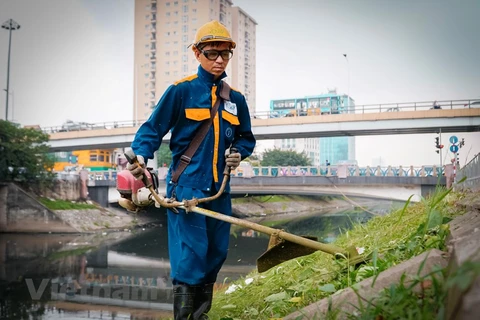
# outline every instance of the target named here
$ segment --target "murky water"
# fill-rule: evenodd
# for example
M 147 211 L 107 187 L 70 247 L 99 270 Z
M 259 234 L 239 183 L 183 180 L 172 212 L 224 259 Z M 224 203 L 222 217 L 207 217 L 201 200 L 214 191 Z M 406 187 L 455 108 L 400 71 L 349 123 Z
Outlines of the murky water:
M 87 235 L 25 234 L 0 234 L 0 319 L 155 319 L 171 316 L 173 297 L 171 291 L 171 284 L 165 221 L 159 221 L 153 228 L 137 228 L 132 232 L 113 232 Z M 321 242 L 331 242 L 343 231 L 351 227 L 353 223 L 364 223 L 371 218 L 372 214 L 359 209 L 350 208 L 304 214 L 294 219 L 290 216 L 278 215 L 273 218 L 265 219 L 262 223 L 299 235 L 315 235 Z M 229 255 L 217 279 L 217 284 L 227 283 L 247 274 L 256 268 L 256 259 L 266 250 L 269 237 L 254 231 L 233 227 L 231 233 Z M 387 201 L 378 201 L 368 207 L 370 212 L 382 214 L 390 210 L 392 203 Z

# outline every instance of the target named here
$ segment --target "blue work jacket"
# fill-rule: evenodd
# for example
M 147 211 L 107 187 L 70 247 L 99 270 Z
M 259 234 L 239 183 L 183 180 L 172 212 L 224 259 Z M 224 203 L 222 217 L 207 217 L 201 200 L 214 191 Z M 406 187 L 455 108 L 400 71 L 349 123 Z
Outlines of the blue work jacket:
M 171 130 L 170 147 L 172 154 L 172 161 L 167 178 L 169 182 L 173 170 L 177 168 L 180 158 L 184 154 L 197 132 L 202 122 L 210 117 L 211 109 L 219 97 L 222 80 L 226 75 L 225 71 L 220 78 L 214 81 L 214 76 L 199 66 L 197 74 L 185 78 L 170 86 L 164 93 L 150 117 L 138 130 L 132 143 L 132 149 L 137 155 L 141 155 L 146 159 L 153 159 L 153 154 L 160 146 L 165 135 Z M 207 134 L 197 150 L 191 161 L 178 180 L 178 185 L 203 190 L 209 192 L 214 183 L 217 190 L 221 184 L 225 167 L 225 150 L 231 147 L 237 148 L 241 155 L 242 160 L 252 153 L 256 142 L 251 130 L 251 124 L 249 111 L 244 95 L 232 88 L 230 95 L 230 101 L 221 101 L 218 111 Z M 229 187 L 225 190 L 229 192 Z

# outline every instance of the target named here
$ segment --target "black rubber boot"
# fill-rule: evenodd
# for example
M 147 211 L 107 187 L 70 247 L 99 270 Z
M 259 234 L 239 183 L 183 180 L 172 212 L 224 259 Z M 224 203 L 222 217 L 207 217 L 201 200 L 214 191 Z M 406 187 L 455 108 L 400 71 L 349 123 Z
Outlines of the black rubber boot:
M 181 284 L 183 285 L 174 285 L 173 291 L 174 293 L 174 305 L 173 303 L 174 311 L 174 320 L 194 320 L 193 314 L 194 312 L 194 302 L 197 289 L 197 286 L 190 286 Z
M 212 283 L 213 284 L 209 284 L 199 287 L 198 293 L 194 303 L 195 309 L 195 314 L 197 315 L 198 314 L 200 320 L 205 320 L 209 319 L 207 315 L 207 314 L 210 310 L 212 305 L 213 293 L 213 288 L 214 284 Z
M 213 284 L 194 286 L 184 285 L 174 285 L 174 320 L 207 320 L 208 318 L 207 314 L 211 307 L 213 294 Z

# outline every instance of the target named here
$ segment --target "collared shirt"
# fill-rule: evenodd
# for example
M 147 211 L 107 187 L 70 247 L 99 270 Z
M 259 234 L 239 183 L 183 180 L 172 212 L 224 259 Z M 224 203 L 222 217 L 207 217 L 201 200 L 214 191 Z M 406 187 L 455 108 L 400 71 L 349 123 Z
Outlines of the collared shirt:
M 216 81 L 212 75 L 199 66 L 197 74 L 185 78 L 170 86 L 164 93 L 150 117 L 139 129 L 132 144 L 132 149 L 137 155 L 141 155 L 146 159 L 153 159 L 153 154 L 160 146 L 164 136 L 171 130 L 170 147 L 172 154 L 172 162 L 167 179 L 178 165 L 180 157 L 184 154 L 197 132 L 202 122 L 210 117 L 210 110 L 219 96 L 222 79 L 226 76 L 225 72 Z M 222 181 L 225 164 L 225 150 L 232 146 L 240 152 L 242 159 L 248 157 L 253 151 L 255 144 L 255 139 L 251 130 L 250 116 L 245 98 L 240 92 L 232 89 L 230 95 L 230 101 L 222 101 L 208 133 L 198 148 L 190 163 L 177 181 L 179 185 L 209 191 L 213 183 L 218 189 Z

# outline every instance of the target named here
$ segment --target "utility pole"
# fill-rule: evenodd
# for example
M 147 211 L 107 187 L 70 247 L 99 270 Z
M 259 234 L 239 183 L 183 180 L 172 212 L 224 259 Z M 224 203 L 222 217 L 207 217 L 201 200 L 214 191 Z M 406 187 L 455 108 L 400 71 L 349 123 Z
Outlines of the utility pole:
M 441 139 L 441 128 L 439 128 L 439 134 L 440 142 L 440 146 L 441 146 L 439 150 L 441 151 L 439 153 L 440 157 L 440 165 L 441 169 L 443 167 L 442 164 L 442 151 L 443 147 Z
M 347 92 L 347 109 L 349 113 L 350 111 L 350 98 L 349 94 L 350 88 L 350 72 L 349 61 L 347 55 L 348 54 L 343 54 L 347 62 L 347 71 L 348 75 Z
M 435 137 L 435 141 L 436 153 L 438 153 L 440 158 L 440 168 L 442 168 L 442 150 L 444 146 L 441 142 L 441 127 L 438 132 L 439 137 Z
M 8 19 L 5 23 L 2 24 L 2 28 L 8 30 L 9 30 L 9 41 L 8 52 L 7 73 L 7 78 L 6 99 L 6 109 L 5 120 L 8 121 L 8 112 L 9 90 L 9 84 L 10 64 L 11 43 L 11 41 L 12 31 L 20 29 L 20 25 L 12 19 Z

